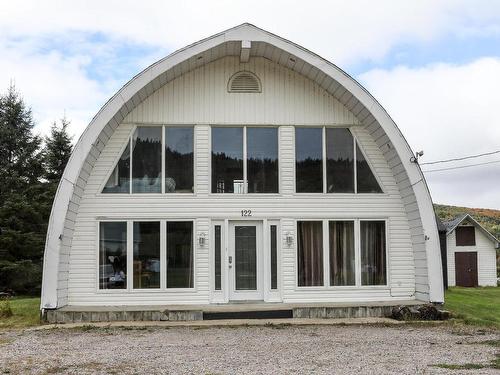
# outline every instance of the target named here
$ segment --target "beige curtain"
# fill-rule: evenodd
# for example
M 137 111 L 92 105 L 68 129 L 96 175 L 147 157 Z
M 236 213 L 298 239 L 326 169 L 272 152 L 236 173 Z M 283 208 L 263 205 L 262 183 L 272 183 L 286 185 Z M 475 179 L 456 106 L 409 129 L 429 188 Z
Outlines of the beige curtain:
M 361 251 L 362 285 L 382 285 L 386 284 L 386 249 L 385 226 L 385 221 L 361 221 L 360 230 L 361 228 Z

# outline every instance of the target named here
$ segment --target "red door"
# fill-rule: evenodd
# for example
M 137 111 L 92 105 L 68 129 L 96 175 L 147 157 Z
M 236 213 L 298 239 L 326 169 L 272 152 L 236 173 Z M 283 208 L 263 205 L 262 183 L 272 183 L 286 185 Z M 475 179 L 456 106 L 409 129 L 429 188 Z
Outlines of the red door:
M 456 285 L 466 287 L 478 287 L 477 257 L 477 252 L 455 252 L 455 265 Z

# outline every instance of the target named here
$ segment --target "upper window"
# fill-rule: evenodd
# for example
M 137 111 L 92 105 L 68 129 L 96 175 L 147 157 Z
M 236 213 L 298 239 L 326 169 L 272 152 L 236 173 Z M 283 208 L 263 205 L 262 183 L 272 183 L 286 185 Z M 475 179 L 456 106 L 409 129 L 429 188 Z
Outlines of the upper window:
M 264 127 L 212 127 L 212 193 L 278 193 L 278 128 Z
M 475 227 L 473 226 L 459 226 L 455 229 L 456 237 L 456 246 L 474 246 L 476 245 L 475 234 Z
M 382 191 L 360 148 L 348 128 L 297 127 L 295 131 L 296 147 L 296 193 L 381 193 Z
M 193 192 L 193 166 L 194 162 L 193 145 L 193 127 L 147 126 L 139 126 L 135 131 L 129 141 L 102 191 L 104 193 L 189 193 Z

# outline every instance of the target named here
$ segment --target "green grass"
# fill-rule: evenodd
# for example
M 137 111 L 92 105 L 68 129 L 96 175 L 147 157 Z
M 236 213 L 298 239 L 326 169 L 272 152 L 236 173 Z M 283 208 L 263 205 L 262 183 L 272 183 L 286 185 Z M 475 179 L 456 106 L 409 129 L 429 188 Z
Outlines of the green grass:
M 9 302 L 13 315 L 9 317 L 0 318 L 0 329 L 5 328 L 20 328 L 38 325 L 40 324 L 40 313 L 39 309 L 40 303 L 40 298 L 36 297 L 13 297 Z
M 454 287 L 447 290 L 445 297 L 445 303 L 444 308 L 452 312 L 454 318 L 458 318 L 466 324 L 481 326 L 485 326 L 500 329 L 500 287 L 491 287 L 469 288 Z

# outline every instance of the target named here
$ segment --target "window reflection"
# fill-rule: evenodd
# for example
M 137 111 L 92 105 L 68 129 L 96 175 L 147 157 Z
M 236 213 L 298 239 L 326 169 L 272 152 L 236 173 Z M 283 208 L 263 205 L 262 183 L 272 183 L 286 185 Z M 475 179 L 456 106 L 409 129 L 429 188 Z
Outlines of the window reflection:
M 243 128 L 239 127 L 224 127 L 226 128 L 212 127 L 212 193 L 244 193 L 243 168 Z
M 248 193 L 278 193 L 278 128 L 257 128 L 247 127 L 247 167 Z
M 130 144 L 129 141 L 119 160 L 116 166 L 110 176 L 106 184 L 103 189 L 103 193 L 129 193 L 130 189 Z
M 134 222 L 133 233 L 133 288 L 160 288 L 160 222 Z
M 126 277 L 127 267 L 127 222 L 101 222 L 99 226 L 99 289 L 127 289 Z
M 185 127 L 165 127 L 165 193 L 189 193 L 193 192 L 193 128 Z
M 382 190 L 369 166 L 369 165 L 359 147 L 356 142 L 356 151 L 357 173 L 357 193 L 382 193 Z
M 323 192 L 322 148 L 322 128 L 302 128 L 298 127 L 295 129 L 296 149 L 296 191 L 302 193 L 306 192 L 311 193 L 319 193 Z
M 134 134 L 132 142 L 132 193 L 161 193 L 161 162 L 162 152 L 161 148 L 162 138 L 162 127 L 138 127 Z
M 167 222 L 167 288 L 192 288 L 194 283 L 194 276 L 193 265 L 194 261 L 193 250 L 193 222 Z
M 348 128 L 326 128 L 326 155 L 327 159 L 326 163 L 327 185 L 327 193 L 354 193 L 354 149 L 353 138 Z

